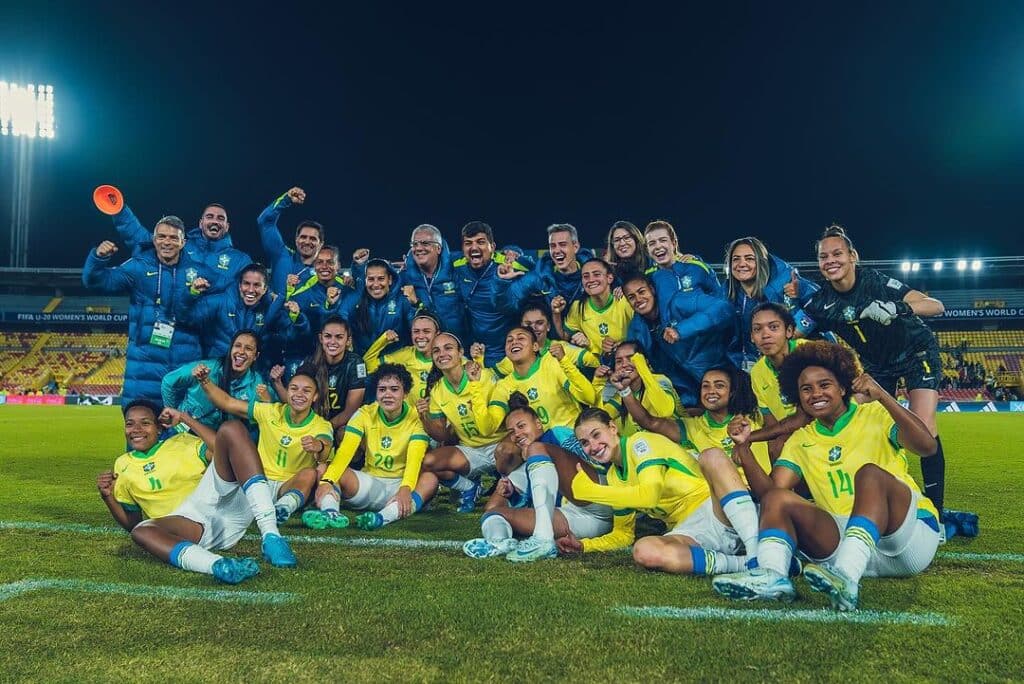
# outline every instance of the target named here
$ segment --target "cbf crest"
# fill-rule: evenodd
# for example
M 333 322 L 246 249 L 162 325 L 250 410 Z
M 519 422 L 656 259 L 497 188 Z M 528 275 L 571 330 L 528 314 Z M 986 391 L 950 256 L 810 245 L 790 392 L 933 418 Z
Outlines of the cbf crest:
M 197 269 L 189 267 L 185 272 L 186 284 L 189 285 L 197 278 L 198 274 Z
M 387 449 L 391 448 L 392 442 L 392 438 L 386 435 L 381 438 L 381 444 L 382 448 Z
M 457 410 L 458 414 L 462 417 L 466 417 L 468 415 L 469 411 L 468 405 L 461 403 L 457 405 Z
M 147 462 L 143 467 L 143 469 L 144 473 L 148 473 L 152 472 L 155 468 L 156 465 L 155 462 Z
M 534 387 L 530 387 L 527 392 L 527 396 L 530 401 L 536 401 L 539 396 L 539 391 Z
M 829 451 L 828 455 L 828 459 L 829 463 L 836 463 L 841 460 L 842 456 L 842 450 L 841 446 L 833 446 Z
M 397 313 L 397 304 L 394 299 L 388 302 L 387 313 L 393 315 Z
M 857 319 L 856 312 L 855 308 L 852 306 L 848 306 L 843 309 L 843 315 L 844 319 L 848 322 L 852 322 Z
M 685 290 L 689 290 L 693 288 L 692 276 L 687 275 L 679 279 L 679 283 L 680 289 Z
M 609 327 L 607 323 L 601 322 L 598 327 L 599 333 L 602 335 L 607 335 L 609 331 Z
M 442 284 L 442 293 L 446 295 L 451 295 L 455 294 L 456 288 L 455 283 L 451 281 L 447 281 Z
M 280 438 L 280 445 L 286 447 L 290 445 L 292 441 L 292 437 L 285 435 Z
M 230 257 L 226 253 L 222 253 L 219 257 L 217 267 L 222 270 L 228 270 L 230 262 Z

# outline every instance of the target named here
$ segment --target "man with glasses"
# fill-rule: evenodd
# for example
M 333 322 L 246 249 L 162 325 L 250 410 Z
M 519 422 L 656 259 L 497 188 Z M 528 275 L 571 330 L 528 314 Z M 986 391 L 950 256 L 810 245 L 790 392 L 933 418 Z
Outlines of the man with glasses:
M 413 230 L 410 241 L 410 249 L 405 260 L 405 266 L 400 275 L 400 283 L 405 294 L 413 303 L 420 303 L 439 318 L 443 330 L 450 332 L 464 339 L 465 325 L 462 303 L 456 281 L 449 248 L 436 227 L 429 224 L 422 224 Z

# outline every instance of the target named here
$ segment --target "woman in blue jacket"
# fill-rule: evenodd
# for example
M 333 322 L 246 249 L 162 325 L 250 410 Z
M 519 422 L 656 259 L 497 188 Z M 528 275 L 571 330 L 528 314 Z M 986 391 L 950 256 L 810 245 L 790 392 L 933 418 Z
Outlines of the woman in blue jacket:
M 733 241 L 727 246 L 723 268 L 726 281 L 727 297 L 734 307 L 738 326 L 735 346 L 730 352 L 738 366 L 742 356 L 742 367 L 747 370 L 761 356 L 751 339 L 751 319 L 754 308 L 762 302 L 772 302 L 784 305 L 793 315 L 797 330 L 805 337 L 814 327 L 814 323 L 802 310 L 803 306 L 819 288 L 815 283 L 799 276 L 796 269 L 783 260 L 769 253 L 765 245 L 757 237 L 743 237 Z M 798 292 L 795 297 L 788 293 Z
M 361 294 L 349 321 L 352 327 L 355 351 L 362 355 L 376 339 L 386 331 L 392 330 L 399 334 L 398 340 L 384 350 L 384 353 L 409 345 L 411 341 L 411 321 L 417 309 L 402 292 L 398 277 L 398 272 L 385 259 L 372 259 L 366 264 L 365 278 Z
M 243 401 L 251 402 L 259 398 L 258 390 L 261 385 L 267 389 L 267 401 L 278 401 L 277 395 L 269 381 L 254 366 L 260 352 L 261 343 L 258 335 L 253 330 L 239 330 L 231 339 L 227 353 L 221 359 L 199 360 L 184 365 L 164 377 L 161 384 L 163 405 L 177 409 L 192 416 L 198 421 L 216 431 L 227 417 L 212 404 L 204 391 L 192 374 L 193 369 L 200 363 L 210 368 L 210 379 L 229 395 Z M 255 433 L 255 425 L 249 425 L 250 433 Z

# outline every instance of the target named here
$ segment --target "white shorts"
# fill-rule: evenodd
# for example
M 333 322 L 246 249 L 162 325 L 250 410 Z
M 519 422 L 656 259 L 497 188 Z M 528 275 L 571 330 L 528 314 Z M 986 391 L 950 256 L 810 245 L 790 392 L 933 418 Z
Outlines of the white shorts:
M 566 519 L 570 530 L 574 536 L 580 539 L 598 537 L 610 532 L 613 524 L 612 519 L 614 514 L 609 506 L 591 503 L 584 506 L 579 506 L 568 500 L 563 500 L 558 509 Z
M 696 510 L 665 534 L 684 536 L 691 538 L 704 549 L 717 551 L 732 555 L 739 554 L 743 548 L 742 540 L 734 529 L 721 521 L 715 516 L 713 498 L 708 498 Z
M 469 479 L 478 480 L 484 474 L 496 474 L 495 459 L 495 451 L 498 443 L 479 447 L 474 447 L 463 445 L 457 445 L 456 447 L 465 457 L 469 463 L 470 470 L 467 476 Z
M 213 550 L 228 549 L 236 545 L 245 533 L 254 518 L 250 505 L 239 483 L 225 481 L 217 474 L 215 465 L 211 463 L 193 493 L 182 502 L 170 515 L 184 517 L 203 526 L 203 533 L 198 543 L 203 548 Z
M 359 470 L 352 470 L 358 482 L 358 489 L 354 496 L 344 501 L 346 507 L 358 510 L 378 511 L 384 507 L 388 500 L 395 496 L 401 485 L 402 478 L 383 478 L 367 474 Z
M 880 537 L 864 573 L 864 577 L 903 577 L 918 574 L 927 568 L 933 559 L 940 541 L 937 521 L 931 513 L 918 507 L 921 496 L 918 492 L 911 490 L 912 498 L 905 518 L 898 529 L 891 534 Z M 837 527 L 840 540 L 842 540 L 849 517 L 832 514 L 832 517 Z M 827 557 L 822 559 L 809 559 L 816 563 L 834 563 L 839 547 Z

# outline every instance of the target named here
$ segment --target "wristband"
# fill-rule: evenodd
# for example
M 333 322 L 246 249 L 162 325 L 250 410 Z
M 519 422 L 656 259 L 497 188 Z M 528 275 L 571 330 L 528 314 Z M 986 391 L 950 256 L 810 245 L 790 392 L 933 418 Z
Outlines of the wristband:
M 623 398 L 630 396 L 632 392 L 631 388 L 627 386 L 627 387 L 623 389 L 618 391 L 618 395 Z

